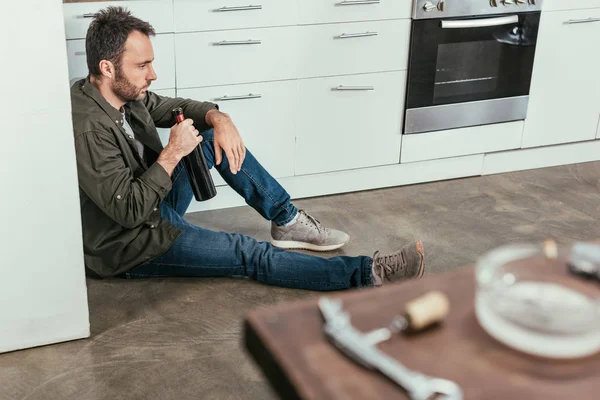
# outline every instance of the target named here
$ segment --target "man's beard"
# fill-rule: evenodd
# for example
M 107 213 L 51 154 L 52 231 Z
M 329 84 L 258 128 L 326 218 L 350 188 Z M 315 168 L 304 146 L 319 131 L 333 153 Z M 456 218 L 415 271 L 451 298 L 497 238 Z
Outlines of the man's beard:
M 127 79 L 120 68 L 116 70 L 114 83 L 112 88 L 114 93 L 124 102 L 132 102 L 137 101 L 143 99 L 144 95 L 142 93 L 143 90 L 148 88 L 150 84 L 148 81 L 148 85 L 143 88 L 138 88 Z

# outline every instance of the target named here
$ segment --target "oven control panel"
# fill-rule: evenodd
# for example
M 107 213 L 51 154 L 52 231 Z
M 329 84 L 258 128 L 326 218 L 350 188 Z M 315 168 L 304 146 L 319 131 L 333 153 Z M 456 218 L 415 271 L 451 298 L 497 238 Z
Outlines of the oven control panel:
M 468 17 L 499 14 L 513 14 L 527 12 L 538 12 L 542 10 L 543 0 L 415 0 L 413 4 L 413 19 L 429 19 L 455 17 Z

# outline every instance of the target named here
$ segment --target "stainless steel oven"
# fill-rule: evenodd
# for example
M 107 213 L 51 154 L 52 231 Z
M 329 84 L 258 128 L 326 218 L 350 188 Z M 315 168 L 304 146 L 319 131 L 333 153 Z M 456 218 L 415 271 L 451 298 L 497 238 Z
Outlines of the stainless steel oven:
M 542 0 L 446 0 L 436 1 L 416 0 L 414 5 L 408 76 L 404 134 L 410 134 L 525 119 L 542 4 Z

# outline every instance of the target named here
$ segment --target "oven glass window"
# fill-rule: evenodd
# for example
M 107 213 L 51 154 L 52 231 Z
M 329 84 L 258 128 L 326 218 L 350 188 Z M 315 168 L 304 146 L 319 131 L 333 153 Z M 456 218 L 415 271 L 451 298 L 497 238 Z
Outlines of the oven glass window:
M 438 19 L 414 21 L 409 62 L 407 97 L 406 105 L 409 109 L 489 100 L 527 95 L 529 91 L 540 17 L 540 13 L 523 13 L 518 16 L 518 22 L 499 26 L 470 27 L 454 29 L 444 28 Z M 457 18 L 463 22 L 468 22 L 468 18 Z
M 499 80 L 498 75 L 503 46 L 495 41 L 475 41 L 471 42 L 438 44 L 436 67 L 433 94 L 433 105 L 446 104 L 449 100 L 456 101 L 467 101 L 491 94 L 497 91 Z

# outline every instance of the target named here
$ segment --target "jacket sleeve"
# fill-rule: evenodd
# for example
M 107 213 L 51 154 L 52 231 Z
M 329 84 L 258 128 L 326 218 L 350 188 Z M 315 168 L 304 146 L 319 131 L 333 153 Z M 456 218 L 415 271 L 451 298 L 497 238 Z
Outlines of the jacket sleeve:
M 206 115 L 209 110 L 218 109 L 218 105 L 210 102 L 202 102 L 189 99 L 179 98 L 172 98 L 161 96 L 149 91 L 143 101 L 151 116 L 156 126 L 160 128 L 170 128 L 176 124 L 171 110 L 180 107 L 183 109 L 184 116 L 193 120 L 196 128 L 201 132 L 210 129 L 205 120 Z
M 123 160 L 121 151 L 113 135 L 109 132 L 95 131 L 89 131 L 76 136 L 75 142 L 78 177 L 80 187 L 93 202 L 111 218 L 125 228 L 131 229 L 143 224 L 150 216 L 171 189 L 172 185 L 170 177 L 160 164 L 155 163 L 136 179 Z

